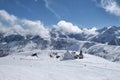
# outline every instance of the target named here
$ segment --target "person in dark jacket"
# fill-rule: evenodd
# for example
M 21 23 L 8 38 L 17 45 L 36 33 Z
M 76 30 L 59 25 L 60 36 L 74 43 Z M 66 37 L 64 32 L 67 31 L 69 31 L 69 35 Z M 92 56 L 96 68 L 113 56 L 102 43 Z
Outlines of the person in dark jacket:
M 83 55 L 82 50 L 80 50 L 79 59 L 83 59 Z

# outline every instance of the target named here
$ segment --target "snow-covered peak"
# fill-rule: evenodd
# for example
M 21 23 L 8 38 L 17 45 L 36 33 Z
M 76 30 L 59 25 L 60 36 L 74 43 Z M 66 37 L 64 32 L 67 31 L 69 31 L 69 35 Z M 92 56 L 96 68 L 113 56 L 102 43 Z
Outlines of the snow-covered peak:
M 107 26 L 109 27 L 105 27 L 103 28 L 98 30 L 98 32 L 102 33 L 110 31 L 108 32 L 114 32 L 118 30 L 120 30 L 120 27 L 112 26 Z

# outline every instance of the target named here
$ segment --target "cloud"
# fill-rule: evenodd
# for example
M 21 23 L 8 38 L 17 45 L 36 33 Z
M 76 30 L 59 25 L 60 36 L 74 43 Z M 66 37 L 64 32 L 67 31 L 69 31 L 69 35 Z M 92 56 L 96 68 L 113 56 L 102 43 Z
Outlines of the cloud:
M 13 34 L 19 34 L 23 36 L 25 36 L 29 34 L 32 35 L 38 35 L 45 39 L 50 40 L 51 36 L 50 38 L 50 33 L 48 28 L 46 28 L 42 22 L 38 20 L 36 21 L 34 21 L 26 19 L 22 19 L 18 18 L 15 16 L 11 14 L 10 14 L 4 10 L 0 10 L 0 32 L 3 32 L 4 33 L 4 37 L 5 36 Z M 62 20 L 60 21 L 55 25 L 53 27 L 58 31 L 62 31 L 63 33 L 70 34 L 79 34 L 84 33 L 90 35 L 88 34 L 92 35 L 91 34 L 93 35 L 96 34 L 96 28 L 89 29 L 85 28 L 80 28 L 76 25 L 72 24 L 71 22 L 67 22 L 67 21 Z M 5 26 L 6 22 L 10 24 L 11 25 L 6 25 Z M 1 19 L 5 21 L 3 23 L 1 20 Z M 11 23 L 12 21 L 12 25 Z
M 55 24 L 54 27 L 57 31 L 61 31 L 68 34 L 79 34 L 83 33 L 87 35 L 97 35 L 98 34 L 97 29 L 96 27 L 90 28 L 81 28 L 76 25 L 74 25 L 70 22 L 67 22 L 63 20 L 59 21 L 56 26 Z
M 20 34 L 24 36 L 28 34 L 33 35 L 38 35 L 45 39 L 50 39 L 50 37 L 49 30 L 46 28 L 45 27 L 41 22 L 42 21 L 37 20 L 39 21 L 35 21 L 24 19 L 20 19 L 15 16 L 8 13 L 4 10 L 0 10 L 0 31 L 4 33 L 5 33 L 5 37 L 7 35 L 16 34 Z M 5 21 L 3 23 L 1 20 L 1 19 Z M 10 24 L 6 26 L 6 23 Z
M 101 0 L 100 4 L 101 2 L 101 6 L 104 10 L 105 8 L 105 11 L 115 15 L 118 16 L 120 16 L 120 7 L 116 1 L 117 0 Z
M 52 4 L 47 0 L 43 0 L 45 3 L 45 7 L 54 14 L 57 18 L 58 19 L 60 19 L 61 18 L 59 14 L 58 16 L 58 14 L 50 5 Z
M 13 15 L 9 14 L 4 10 L 0 10 L 0 21 L 4 21 L 11 24 L 15 24 L 15 23 L 17 19 L 17 17 Z
M 99 33 L 96 31 L 97 29 L 98 28 L 94 27 L 89 29 L 87 28 L 83 28 L 83 30 L 84 34 L 91 35 L 97 35 Z
M 66 33 L 82 33 L 82 30 L 77 26 L 72 24 L 72 23 L 64 21 L 65 20 L 60 20 L 62 21 L 59 21 L 55 27 L 57 30 L 61 30 L 65 32 Z
M 26 27 L 26 30 L 30 30 L 31 32 L 31 34 L 37 35 L 38 34 L 43 38 L 50 38 L 49 30 L 46 28 L 44 26 L 40 21 L 36 21 L 26 20 L 22 20 L 22 24 L 23 22 L 22 26 Z

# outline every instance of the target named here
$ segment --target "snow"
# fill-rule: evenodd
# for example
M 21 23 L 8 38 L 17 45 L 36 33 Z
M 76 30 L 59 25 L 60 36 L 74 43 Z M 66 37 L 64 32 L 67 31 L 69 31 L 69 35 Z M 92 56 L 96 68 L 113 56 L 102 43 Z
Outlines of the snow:
M 111 62 L 104 59 L 102 59 L 102 58 L 87 54 L 84 54 L 84 59 L 69 60 L 61 61 L 58 59 L 53 59 L 48 56 L 48 54 L 52 52 L 56 52 L 56 51 L 50 50 L 46 50 L 44 51 L 40 51 L 39 55 L 38 53 L 38 58 L 36 57 L 31 57 L 28 52 L 29 51 L 23 52 L 25 53 L 14 54 L 4 57 L 0 58 L 0 80 L 119 80 L 120 78 L 120 64 Z M 66 51 L 60 51 L 58 49 L 57 52 L 62 53 Z
M 62 60 L 70 60 L 74 59 L 74 57 L 75 55 L 71 53 L 68 51 L 64 53 L 60 58 Z
M 116 46 L 101 44 L 97 44 L 95 45 L 90 47 L 87 51 L 87 53 L 101 57 L 110 61 L 116 62 L 120 63 L 120 46 Z

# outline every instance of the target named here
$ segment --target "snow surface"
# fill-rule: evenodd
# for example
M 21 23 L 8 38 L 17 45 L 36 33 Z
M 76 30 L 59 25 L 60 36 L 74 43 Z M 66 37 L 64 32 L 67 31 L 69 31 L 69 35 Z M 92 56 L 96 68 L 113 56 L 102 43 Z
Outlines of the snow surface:
M 38 59 L 37 57 L 31 57 L 30 54 L 31 52 L 28 53 L 28 51 L 24 52 L 25 53 L 14 54 L 4 57 L 0 58 L 0 80 L 120 80 L 120 64 L 112 62 L 106 61 L 108 60 L 102 59 L 102 58 L 87 54 L 84 54 L 84 59 L 70 60 L 60 61 L 59 59 L 51 58 L 48 55 L 49 53 L 54 52 L 53 50 L 48 50 L 44 51 L 39 51 Z M 58 51 L 54 51 L 57 52 L 62 54 L 66 51 L 61 51 L 58 50 Z

